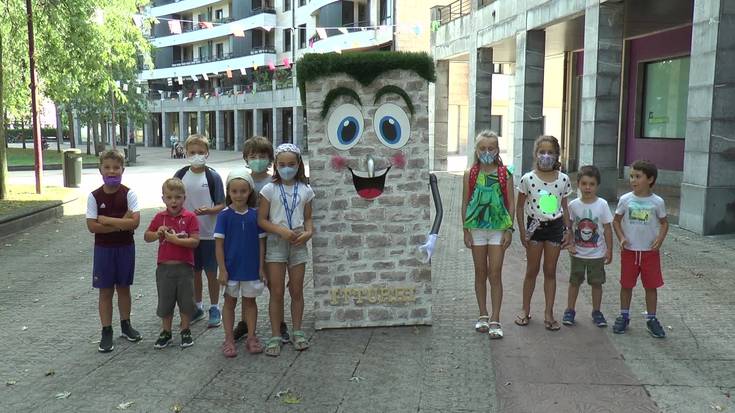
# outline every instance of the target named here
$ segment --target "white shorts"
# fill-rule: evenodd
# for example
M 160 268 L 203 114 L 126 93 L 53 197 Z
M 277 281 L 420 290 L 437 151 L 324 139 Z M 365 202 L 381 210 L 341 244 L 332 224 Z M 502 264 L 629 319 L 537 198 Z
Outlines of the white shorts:
M 236 298 L 240 297 L 253 298 L 260 296 L 264 290 L 265 284 L 259 280 L 255 280 L 253 281 L 228 281 L 227 287 L 225 289 L 225 294 L 231 297 Z
M 495 230 L 475 229 L 471 229 L 470 231 L 472 238 L 472 245 L 474 246 L 497 245 L 501 245 L 504 232 L 506 231 L 501 230 Z

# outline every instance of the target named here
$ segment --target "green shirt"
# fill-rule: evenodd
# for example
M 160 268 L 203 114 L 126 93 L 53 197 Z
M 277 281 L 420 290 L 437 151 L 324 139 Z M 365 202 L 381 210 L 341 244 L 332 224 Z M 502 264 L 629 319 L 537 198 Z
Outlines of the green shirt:
M 469 201 L 464 222 L 464 228 L 471 229 L 504 230 L 512 227 L 512 222 L 509 213 L 504 205 L 502 193 L 499 181 L 498 182 L 497 172 L 487 173 L 480 171 L 478 175 L 474 191 Z

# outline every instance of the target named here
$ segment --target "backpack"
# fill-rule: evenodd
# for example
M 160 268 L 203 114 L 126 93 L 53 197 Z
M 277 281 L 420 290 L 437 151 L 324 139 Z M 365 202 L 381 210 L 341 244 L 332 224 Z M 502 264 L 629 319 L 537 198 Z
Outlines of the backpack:
M 217 204 L 216 188 L 215 177 L 210 167 L 205 166 L 205 176 L 210 194 L 213 204 Z M 183 180 L 183 178 L 186 173 L 190 168 L 190 165 L 182 168 L 175 172 L 174 177 L 178 178 Z
M 510 213 L 510 206 L 508 202 L 508 190 L 507 185 L 508 169 L 504 164 L 499 164 L 497 170 L 498 180 L 501 188 L 501 192 L 506 210 Z M 480 164 L 475 164 L 470 168 L 468 200 L 472 198 L 476 184 L 480 169 Z

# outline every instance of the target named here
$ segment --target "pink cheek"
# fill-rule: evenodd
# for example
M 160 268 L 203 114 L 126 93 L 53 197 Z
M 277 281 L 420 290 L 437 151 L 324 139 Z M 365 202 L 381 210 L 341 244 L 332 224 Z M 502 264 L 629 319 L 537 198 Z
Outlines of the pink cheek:
M 405 168 L 407 162 L 405 154 L 401 151 L 399 151 L 391 157 L 391 164 L 396 167 L 401 169 Z
M 336 171 L 340 172 L 344 170 L 347 166 L 347 164 L 348 160 L 345 158 L 339 155 L 334 155 L 330 160 L 330 166 Z

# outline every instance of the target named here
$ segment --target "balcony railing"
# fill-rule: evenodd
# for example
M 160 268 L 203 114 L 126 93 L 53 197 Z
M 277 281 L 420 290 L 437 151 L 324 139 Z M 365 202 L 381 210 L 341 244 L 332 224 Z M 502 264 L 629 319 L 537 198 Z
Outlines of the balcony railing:
M 265 13 L 276 14 L 276 9 L 271 5 L 262 5 L 264 6 L 256 7 L 252 8 L 252 12 L 254 16 L 256 14 Z
M 439 21 L 440 26 L 448 23 L 470 13 L 471 11 L 471 0 L 457 0 L 447 5 L 435 7 L 431 10 L 435 13 L 432 17 L 434 21 Z
M 270 46 L 255 47 L 249 51 L 249 55 L 268 54 L 275 54 L 276 52 L 275 47 L 272 45 L 268 45 Z
M 232 53 L 226 53 L 219 55 L 203 56 L 198 58 L 187 60 L 174 61 L 171 67 L 176 67 L 196 64 L 212 62 L 230 59 L 236 56 Z

